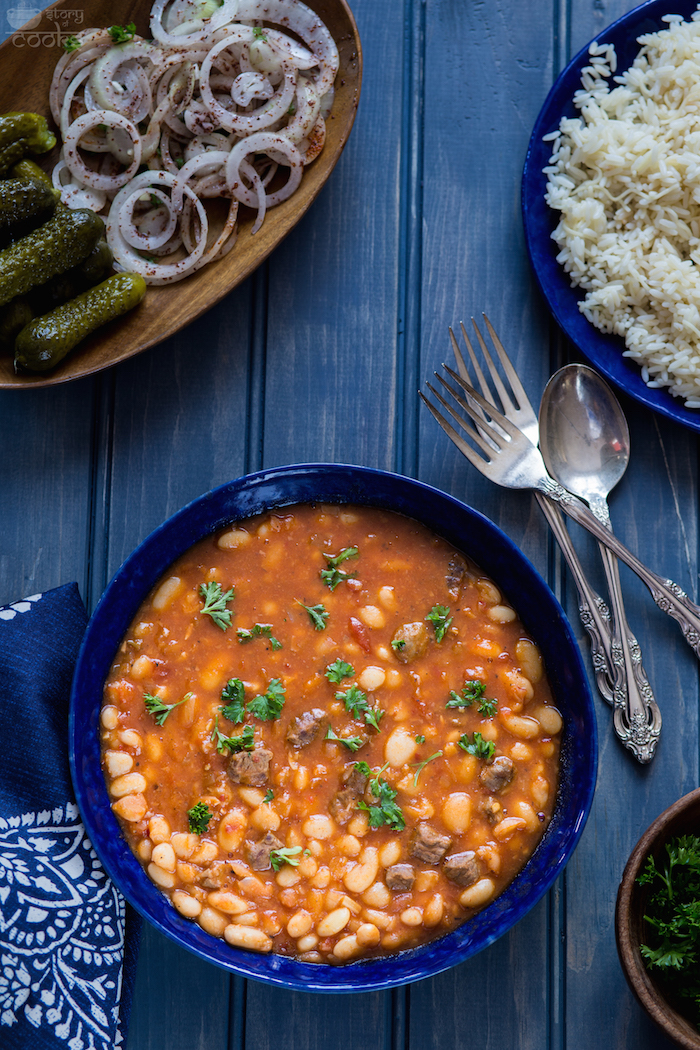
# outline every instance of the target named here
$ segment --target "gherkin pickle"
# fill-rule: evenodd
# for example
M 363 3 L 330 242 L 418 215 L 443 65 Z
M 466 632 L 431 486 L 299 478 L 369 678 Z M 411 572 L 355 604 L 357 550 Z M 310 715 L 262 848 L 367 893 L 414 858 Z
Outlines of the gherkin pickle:
M 112 268 L 113 254 L 105 239 L 100 239 L 85 260 L 65 272 L 55 276 L 47 282 L 32 289 L 28 296 L 33 312 L 33 316 L 42 315 L 80 294 L 89 288 L 106 279 Z
M 6 305 L 0 308 L 0 350 L 13 350 L 15 338 L 24 327 L 29 324 L 35 315 L 31 305 L 25 297 L 18 297 Z
M 60 196 L 59 192 L 32 178 L 10 178 L 0 181 L 0 243 L 6 243 L 11 239 L 16 239 L 28 231 L 33 226 L 48 219 L 55 209 Z
M 28 153 L 40 154 L 48 151 L 56 145 L 55 135 L 49 131 L 46 119 L 42 116 L 32 113 L 11 112 L 0 116 L 0 177 L 5 175 L 10 169 Z
M 51 177 L 34 161 L 30 158 L 26 157 L 20 161 L 13 165 L 10 171 L 10 176 L 14 178 L 32 178 L 40 182 L 49 187 L 53 187 L 53 183 Z
M 140 302 L 146 291 L 145 281 L 140 275 L 133 273 L 119 273 L 85 292 L 42 317 L 36 318 L 21 331 L 15 340 L 15 370 L 42 372 L 54 367 L 84 338 L 98 327 L 124 314 Z
M 104 233 L 104 221 L 89 209 L 72 210 L 59 207 L 50 220 L 24 237 L 0 251 L 0 306 L 6 303 L 16 296 L 21 295 L 85 260 Z

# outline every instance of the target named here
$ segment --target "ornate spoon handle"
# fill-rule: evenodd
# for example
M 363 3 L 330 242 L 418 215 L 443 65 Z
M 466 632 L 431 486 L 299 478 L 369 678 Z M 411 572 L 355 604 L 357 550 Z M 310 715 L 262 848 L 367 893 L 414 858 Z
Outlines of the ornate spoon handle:
M 540 492 L 535 492 L 536 499 L 547 520 L 565 558 L 576 584 L 579 596 L 579 613 L 582 624 L 589 636 L 591 648 L 591 656 L 598 690 L 605 701 L 612 705 L 614 701 L 614 683 L 615 675 L 610 624 L 610 613 L 603 599 L 593 590 L 585 576 L 580 562 L 564 522 L 563 516 L 556 504 L 544 497 Z
M 659 608 L 677 621 L 686 640 L 700 657 L 700 609 L 675 582 L 665 579 L 650 570 L 600 522 L 584 503 L 564 489 L 550 478 L 544 478 L 534 486 L 555 501 L 564 512 L 588 531 L 634 571 L 649 589 L 655 602 Z

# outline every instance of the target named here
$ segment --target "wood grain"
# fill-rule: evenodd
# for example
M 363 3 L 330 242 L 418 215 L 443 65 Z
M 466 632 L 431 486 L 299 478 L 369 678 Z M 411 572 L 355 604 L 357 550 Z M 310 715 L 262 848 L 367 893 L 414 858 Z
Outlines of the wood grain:
M 160 342 L 198 318 L 256 269 L 273 251 L 308 210 L 332 172 L 351 132 L 359 100 L 362 75 L 362 51 L 355 21 L 345 0 L 310 0 L 308 5 L 320 15 L 338 44 L 340 62 L 332 114 L 328 120 L 326 142 L 319 158 L 305 170 L 300 186 L 290 198 L 272 209 L 257 234 L 250 233 L 256 215 L 246 207 L 240 209 L 237 243 L 228 255 L 178 283 L 161 287 L 151 287 L 137 309 L 93 334 L 48 374 L 15 374 L 11 357 L 0 354 L 0 387 L 20 388 L 50 386 L 88 375 L 135 355 Z M 53 70 L 62 53 L 59 11 L 65 10 L 67 5 L 59 0 L 44 11 L 39 22 L 29 30 L 18 31 L 0 46 L 0 113 L 13 110 L 38 112 L 50 119 L 48 99 Z M 108 26 L 116 20 L 115 8 L 111 0 L 88 0 L 79 8 L 84 16 L 79 28 Z M 148 16 L 153 0 L 131 0 L 119 5 L 119 24 L 134 22 L 139 33 L 148 36 Z M 40 162 L 49 171 L 58 157 L 58 148 Z

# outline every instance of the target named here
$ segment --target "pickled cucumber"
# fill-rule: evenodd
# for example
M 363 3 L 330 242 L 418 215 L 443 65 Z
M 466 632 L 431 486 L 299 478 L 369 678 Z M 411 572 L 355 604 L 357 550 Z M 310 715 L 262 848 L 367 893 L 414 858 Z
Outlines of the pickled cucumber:
M 11 112 L 0 116 L 0 176 L 4 176 L 10 169 L 28 153 L 41 154 L 53 148 L 56 144 L 55 135 L 49 131 L 46 119 L 38 114 L 30 113 Z
M 86 259 L 104 233 L 104 221 L 89 209 L 72 210 L 65 208 L 58 208 L 50 220 L 24 237 L 0 251 L 0 306 L 6 303 L 16 296 L 25 294 L 32 288 L 45 283 L 57 274 L 62 273 Z
M 43 315 L 95 285 L 106 279 L 112 268 L 113 255 L 105 239 L 100 239 L 85 260 L 78 265 L 54 277 L 47 282 L 35 288 L 27 295 L 33 310 L 33 316 Z
M 25 297 L 18 297 L 4 307 L 0 307 L 0 350 L 12 350 L 17 336 L 22 329 L 33 320 L 35 312 Z
M 10 178 L 0 181 L 0 244 L 5 244 L 10 240 L 24 235 L 28 230 L 49 218 L 53 212 L 60 197 L 60 192 L 34 179 L 22 178 Z
M 130 310 L 140 302 L 146 291 L 145 281 L 140 275 L 133 273 L 118 273 L 42 317 L 35 318 L 18 335 L 15 342 L 15 369 L 42 372 L 55 367 L 80 341 L 97 328 Z
M 36 162 L 26 157 L 12 166 L 10 170 L 10 176 L 17 178 L 32 178 L 40 182 L 49 187 L 53 187 L 52 179 Z

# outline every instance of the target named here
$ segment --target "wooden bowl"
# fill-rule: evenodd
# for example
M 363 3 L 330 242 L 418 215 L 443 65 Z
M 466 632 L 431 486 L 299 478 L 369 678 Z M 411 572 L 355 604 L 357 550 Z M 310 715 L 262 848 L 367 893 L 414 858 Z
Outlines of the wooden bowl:
M 239 210 L 239 231 L 236 246 L 223 260 L 210 264 L 179 283 L 163 287 L 149 287 L 145 299 L 134 312 L 96 332 L 47 375 L 15 375 L 11 356 L 0 354 L 0 389 L 54 385 L 91 374 L 135 355 L 172 335 L 208 310 L 256 269 L 300 220 L 319 193 L 334 168 L 350 134 L 359 100 L 362 74 L 362 52 L 356 24 L 346 0 L 304 0 L 322 18 L 336 42 L 340 57 L 333 108 L 327 123 L 326 145 L 318 158 L 306 169 L 299 188 L 290 198 L 269 211 L 261 229 L 253 236 L 250 231 L 256 215 L 244 206 Z M 37 112 L 46 116 L 53 131 L 57 130 L 50 118 L 49 89 L 55 65 L 63 52 L 62 39 L 83 29 L 134 22 L 139 34 L 148 36 L 149 15 L 153 0 L 122 0 L 117 6 L 110 0 L 83 0 L 78 11 L 59 1 L 49 7 L 0 45 L 0 113 L 14 110 Z M 58 150 L 37 160 L 50 172 L 58 157 Z
M 643 870 L 650 855 L 659 860 L 668 841 L 683 834 L 698 834 L 700 827 L 700 787 L 683 797 L 668 808 L 653 822 L 639 840 L 626 865 L 618 892 L 615 917 L 617 949 L 622 967 L 630 987 L 641 1005 L 666 1036 L 688 1050 L 700 1050 L 700 1031 L 671 1006 L 646 967 L 639 947 L 646 935 L 644 916 L 646 888 L 636 884 L 636 879 Z

